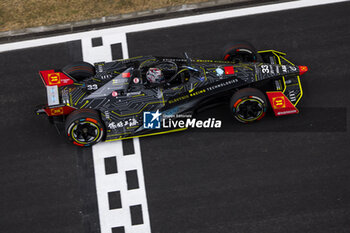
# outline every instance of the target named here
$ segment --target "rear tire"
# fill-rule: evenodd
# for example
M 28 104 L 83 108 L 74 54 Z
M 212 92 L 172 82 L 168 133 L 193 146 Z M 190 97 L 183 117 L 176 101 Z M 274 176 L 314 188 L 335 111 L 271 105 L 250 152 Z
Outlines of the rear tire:
M 80 109 L 71 113 L 67 118 L 65 124 L 65 133 L 69 141 L 74 144 L 78 146 L 91 146 L 97 143 L 103 139 L 105 135 L 105 128 L 100 116 L 98 112 L 94 110 L 90 109 Z
M 226 61 L 230 61 L 235 63 L 246 62 L 257 62 L 259 57 L 259 56 L 255 48 L 248 42 L 243 41 L 239 41 L 237 42 L 233 42 L 223 48 L 223 59 Z
M 236 120 L 243 123 L 250 123 L 259 120 L 263 118 L 266 112 L 267 108 L 267 100 L 264 94 L 260 90 L 253 88 L 245 88 L 236 92 L 232 97 L 230 103 L 230 108 L 232 113 Z
M 66 66 L 62 68 L 62 71 L 74 78 L 77 82 L 82 81 L 87 78 L 94 76 L 96 74 L 95 67 L 89 63 L 81 61 L 79 62 L 75 62 Z

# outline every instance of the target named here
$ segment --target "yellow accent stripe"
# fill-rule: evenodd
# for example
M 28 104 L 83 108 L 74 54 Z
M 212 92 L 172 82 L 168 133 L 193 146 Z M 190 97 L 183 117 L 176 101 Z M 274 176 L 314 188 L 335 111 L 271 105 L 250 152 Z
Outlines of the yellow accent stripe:
M 197 82 L 195 83 L 193 88 L 189 90 L 189 93 L 192 93 L 196 87 L 196 85 L 199 83 Z
M 190 70 L 186 68 L 184 69 L 183 69 L 178 72 L 177 72 L 176 76 L 183 72 L 183 71 Z
M 74 105 L 78 105 L 77 104 L 79 101 L 86 93 L 83 93 L 78 99 L 75 103 Z
M 261 50 L 263 51 L 258 51 L 258 53 L 262 53 L 269 52 L 276 53 L 284 56 L 287 54 L 276 50 Z
M 120 140 L 135 138 L 150 136 L 158 135 L 163 134 L 174 132 L 177 132 L 187 130 L 187 128 L 179 128 L 181 129 L 169 130 L 171 131 L 166 131 L 155 133 L 142 135 L 127 137 L 123 138 L 113 139 L 106 140 L 106 142 Z
M 297 76 L 300 89 L 300 96 L 297 100 L 294 106 L 296 106 L 302 97 L 303 95 L 303 90 L 301 85 L 300 78 L 301 77 Z
M 163 90 L 162 89 L 160 90 L 161 92 L 163 105 L 165 105 L 164 99 Z
M 145 63 L 149 61 L 156 61 L 156 59 L 148 59 L 146 60 L 139 65 L 139 68 L 141 68 L 144 64 Z
M 146 95 L 144 94 L 138 94 L 140 95 L 131 96 L 134 97 L 138 97 Z
M 131 129 L 141 127 L 139 126 L 134 126 L 130 127 L 127 127 L 127 129 Z
M 126 82 L 124 83 L 113 83 L 113 85 L 127 85 L 129 83 Z
M 127 116 L 139 114 L 141 112 L 142 112 L 145 107 L 151 104 L 162 103 L 164 106 L 164 98 L 163 101 L 153 102 L 147 103 L 139 112 L 133 113 L 122 115 L 117 113 L 113 111 L 111 111 L 112 113 L 118 116 Z
M 141 58 L 144 56 L 136 56 L 138 57 L 134 57 L 126 59 L 119 59 L 115 61 L 125 61 L 135 59 Z
M 181 86 L 181 87 L 172 88 L 172 90 L 180 90 L 185 86 Z
M 205 69 L 202 67 L 200 67 L 203 71 L 205 79 L 206 82 L 207 80 L 207 78 Z
M 70 93 L 70 100 L 69 104 L 66 105 L 71 106 L 73 102 L 72 99 L 72 95 Z
M 274 52 L 271 52 L 278 58 L 278 62 L 281 66 L 281 63 L 280 56 Z M 282 58 L 283 58 L 283 57 L 282 56 Z
M 247 65 L 241 64 L 239 65 L 234 65 L 234 67 L 240 67 L 252 70 L 254 69 L 250 67 Z M 258 64 L 260 65 L 263 63 Z
M 303 96 L 303 92 L 300 80 L 300 76 L 297 76 L 299 88 L 300 88 L 300 95 L 295 104 L 292 105 L 296 106 L 302 97 Z M 281 92 L 284 93 L 287 87 L 287 85 L 285 83 L 285 78 L 286 77 L 282 76 L 284 87 L 283 91 Z M 273 51 L 273 53 L 278 59 L 279 64 L 281 65 L 281 62 L 280 57 L 280 56 L 275 53 L 279 51 Z M 283 59 L 290 64 L 294 66 L 295 66 L 294 64 L 282 56 L 281 57 Z M 283 54 L 282 52 L 281 54 Z
M 283 57 L 281 58 L 290 64 L 294 66 L 295 66 L 293 63 L 286 59 L 286 58 Z
M 293 84 L 286 85 L 289 87 L 290 86 L 299 86 L 299 84 L 297 83 Z
M 88 103 L 89 103 L 88 99 L 80 108 L 82 108 Z
M 272 53 L 276 56 L 278 60 L 278 64 L 281 65 L 281 63 L 280 56 L 277 54 L 275 53 L 278 52 L 278 51 L 271 50 Z M 282 76 L 283 84 L 284 88 L 283 86 L 283 90 L 282 93 L 284 93 L 286 89 L 285 78 L 286 77 Z
M 130 134 L 132 133 L 130 132 L 126 132 L 128 133 L 115 134 L 111 135 L 107 135 L 107 137 L 113 137 L 121 135 Z M 110 139 L 113 140 L 115 139 Z

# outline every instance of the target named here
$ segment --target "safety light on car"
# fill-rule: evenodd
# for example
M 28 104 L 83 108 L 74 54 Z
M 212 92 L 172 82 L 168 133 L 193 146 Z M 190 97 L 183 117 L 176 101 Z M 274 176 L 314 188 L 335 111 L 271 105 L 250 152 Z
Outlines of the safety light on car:
M 306 66 L 299 66 L 299 74 L 302 75 L 308 71 L 308 67 Z

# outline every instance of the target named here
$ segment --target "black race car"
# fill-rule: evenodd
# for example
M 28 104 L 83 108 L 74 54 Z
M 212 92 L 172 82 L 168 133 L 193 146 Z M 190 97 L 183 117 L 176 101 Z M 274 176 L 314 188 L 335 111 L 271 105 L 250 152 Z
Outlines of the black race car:
M 249 43 L 239 42 L 227 47 L 224 52 L 222 60 L 210 60 L 190 59 L 185 52 L 184 58 L 149 56 L 143 56 L 109 62 L 100 62 L 93 65 L 85 62 L 76 62 L 60 69 L 40 71 L 40 75 L 47 90 L 48 104 L 39 106 L 35 110 L 36 114 L 46 114 L 51 122 L 55 124 L 64 124 L 65 134 L 72 143 L 79 146 L 90 146 L 101 141 L 108 141 L 163 133 L 181 130 L 185 128 L 161 128 L 158 121 L 162 115 L 181 116 L 192 116 L 199 109 L 223 99 L 228 99 L 233 117 L 241 122 L 247 123 L 260 120 L 264 115 L 270 105 L 276 116 L 299 113 L 296 107 L 303 94 L 299 76 L 307 71 L 307 66 L 296 66 L 286 59 L 284 53 L 273 50 L 257 51 Z

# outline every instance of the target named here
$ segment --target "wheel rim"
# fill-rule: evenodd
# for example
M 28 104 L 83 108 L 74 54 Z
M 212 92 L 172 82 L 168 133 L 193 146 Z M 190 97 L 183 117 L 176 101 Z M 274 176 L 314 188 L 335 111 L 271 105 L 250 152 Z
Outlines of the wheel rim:
M 71 131 L 71 135 L 74 141 L 81 144 L 88 144 L 97 140 L 100 136 L 100 130 L 98 126 L 94 123 L 89 121 L 83 120 L 84 121 L 79 121 L 75 123 Z
M 240 101 L 235 108 L 236 116 L 239 120 L 246 122 L 257 120 L 263 116 L 264 112 L 264 106 L 263 102 L 257 99 L 250 98 Z

